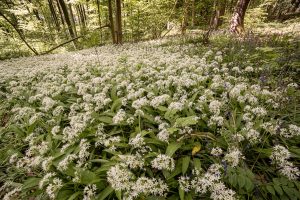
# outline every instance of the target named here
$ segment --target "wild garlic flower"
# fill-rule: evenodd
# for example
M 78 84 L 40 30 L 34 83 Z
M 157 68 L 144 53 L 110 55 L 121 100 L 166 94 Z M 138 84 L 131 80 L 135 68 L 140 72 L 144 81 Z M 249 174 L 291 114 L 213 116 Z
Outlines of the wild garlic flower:
M 155 159 L 151 161 L 151 164 L 152 168 L 155 168 L 159 170 L 166 170 L 170 171 L 174 170 L 175 166 L 175 163 L 173 158 L 169 156 L 163 154 L 159 154 L 161 155 L 158 155 Z
M 125 121 L 126 119 L 126 112 L 122 109 L 120 109 L 113 118 L 113 122 L 114 124 L 118 124 Z
M 145 144 L 144 139 L 141 135 L 140 133 L 138 134 L 133 138 L 132 137 L 129 141 L 129 145 L 130 145 L 134 148 L 139 148 L 144 146 Z
M 186 192 L 189 192 L 191 189 L 190 177 L 184 176 L 180 176 L 178 180 L 179 184 L 179 187 Z
M 141 169 L 143 168 L 145 163 L 143 162 L 145 162 L 142 156 L 138 154 L 134 155 L 119 155 L 120 158 L 123 163 L 124 164 L 131 169 L 135 169 L 137 168 Z
M 167 129 L 163 129 L 157 134 L 157 138 L 162 141 L 165 142 L 167 142 L 168 144 L 170 134 L 169 133 Z
M 74 154 L 70 154 L 66 156 L 63 160 L 59 162 L 57 168 L 62 171 L 66 170 L 68 168 L 69 164 L 71 164 L 76 158 L 77 160 L 77 156 Z
M 46 183 L 47 183 L 51 180 L 49 179 L 53 177 L 57 174 L 56 173 L 50 172 L 51 173 L 47 173 L 40 181 L 39 184 L 39 188 L 42 189 Z
M 84 195 L 83 200 L 92 200 L 93 198 L 94 196 L 95 198 L 97 187 L 95 184 L 90 185 L 92 184 L 88 185 L 84 188 Z
M 63 185 L 63 184 L 62 180 L 58 178 L 54 178 L 52 183 L 47 186 L 46 191 L 46 192 L 50 198 L 51 199 L 55 199 L 56 195 L 56 193 Z
M 239 149 L 235 148 L 231 148 L 233 149 L 230 149 L 228 153 L 225 154 L 224 159 L 226 161 L 233 167 L 234 167 L 238 166 L 240 159 L 243 158 L 242 154 Z
M 151 178 L 143 177 L 139 177 L 135 183 L 133 185 L 130 192 L 131 193 L 133 197 L 137 197 L 139 194 L 150 195 L 161 196 L 165 196 L 168 191 L 168 187 L 166 183 L 165 183 L 160 179 Z
M 214 147 L 211 151 L 211 153 L 212 155 L 217 157 L 222 155 L 223 154 L 223 150 L 219 147 Z
M 233 190 L 226 188 L 225 184 L 221 182 L 213 184 L 210 190 L 211 192 L 210 198 L 214 200 L 235 200 L 235 192 Z
M 210 112 L 214 114 L 215 115 L 219 115 L 220 113 L 220 111 L 222 104 L 221 102 L 217 100 L 214 100 L 210 102 L 209 107 Z
M 16 199 L 18 194 L 22 191 L 21 188 L 17 187 L 18 188 L 15 188 L 9 192 L 4 195 L 3 200 L 9 200 Z
M 127 168 L 120 165 L 117 165 L 110 168 L 107 173 L 107 180 L 110 184 L 115 190 L 129 190 L 131 187 L 131 181 L 133 177 L 133 175 Z
M 289 151 L 284 147 L 280 145 L 276 145 L 275 147 L 274 145 L 270 158 L 273 164 L 274 163 L 283 163 L 290 158 L 291 155 Z

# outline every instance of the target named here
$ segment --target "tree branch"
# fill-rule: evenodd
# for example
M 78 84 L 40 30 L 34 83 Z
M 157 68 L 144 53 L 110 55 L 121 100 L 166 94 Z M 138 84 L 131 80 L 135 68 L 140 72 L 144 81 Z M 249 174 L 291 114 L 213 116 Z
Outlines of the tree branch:
M 24 36 L 16 26 L 2 13 L 0 9 L 0 16 L 2 16 L 14 29 L 18 34 L 19 35 L 21 39 L 26 45 L 35 55 L 39 55 L 39 54 L 35 48 L 30 46 L 27 42 Z

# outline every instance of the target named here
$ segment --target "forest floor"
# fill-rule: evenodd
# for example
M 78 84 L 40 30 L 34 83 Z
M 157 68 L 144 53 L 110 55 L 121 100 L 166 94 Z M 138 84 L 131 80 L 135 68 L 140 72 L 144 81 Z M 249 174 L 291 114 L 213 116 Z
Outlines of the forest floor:
M 247 34 L 242 40 L 220 32 L 213 35 L 207 45 L 203 45 L 201 35 L 190 34 L 185 37 L 175 37 L 119 46 L 109 45 L 73 52 L 13 59 L 0 61 L 0 197 L 10 197 L 44 199 L 50 198 L 61 199 L 89 198 L 94 196 L 98 199 L 112 199 L 138 196 L 144 199 L 165 195 L 170 199 L 194 199 L 214 197 L 230 199 L 237 197 L 244 199 L 291 199 L 300 197 L 299 169 L 300 159 L 300 95 L 299 86 L 300 52 L 298 36 L 295 30 L 296 24 L 290 31 L 271 33 L 265 29 L 259 33 Z M 202 183 L 207 175 L 214 178 L 205 189 Z M 286 151 L 291 153 L 280 155 Z

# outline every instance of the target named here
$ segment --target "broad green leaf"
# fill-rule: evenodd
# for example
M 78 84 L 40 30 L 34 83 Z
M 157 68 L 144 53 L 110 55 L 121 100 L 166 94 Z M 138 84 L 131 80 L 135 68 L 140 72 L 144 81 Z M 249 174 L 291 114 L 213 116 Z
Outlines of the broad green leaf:
M 73 200 L 77 198 L 82 192 L 78 191 L 80 192 L 77 192 L 71 195 L 68 199 L 69 200 Z
M 105 200 L 107 196 L 109 196 L 114 190 L 111 186 L 107 186 L 97 197 L 96 199 L 99 200 Z
M 115 191 L 115 192 L 118 199 L 121 200 L 122 200 L 122 192 L 118 190 Z
M 267 191 L 273 195 L 275 196 L 275 192 L 274 188 L 270 185 L 266 186 Z
M 178 127 L 183 127 L 191 125 L 193 125 L 197 124 L 198 120 L 198 117 L 196 116 L 188 116 L 190 117 L 178 118 L 176 119 L 175 126 Z
M 201 162 L 199 158 L 193 158 L 193 163 L 194 165 L 197 170 L 201 170 Z
M 185 156 L 184 158 L 183 156 L 182 163 L 182 173 L 185 174 L 189 166 L 190 158 L 190 156 Z
M 112 118 L 112 117 L 105 116 L 101 116 L 96 119 L 107 124 L 112 124 L 113 123 Z
M 182 145 L 182 143 L 174 142 L 172 143 L 170 143 L 167 148 L 166 151 L 166 155 L 170 156 L 174 156 L 173 155 Z
M 111 111 L 114 112 L 115 112 L 120 109 L 120 108 L 122 105 L 122 98 L 118 98 L 120 99 L 116 99 L 113 103 L 111 107 Z
M 245 186 L 244 186 L 247 192 L 251 192 L 253 190 L 254 186 L 253 181 L 252 183 L 251 179 L 247 178 L 245 178 Z
M 283 195 L 283 191 L 281 187 L 280 186 L 275 184 L 274 187 L 275 190 L 280 196 Z
M 245 183 L 246 183 L 245 178 L 243 175 L 239 175 L 238 178 L 238 183 L 240 188 L 244 187 Z
M 183 189 L 179 187 L 179 190 L 178 188 L 179 192 L 180 200 L 184 200 L 185 193 Z
M 98 177 L 94 172 L 87 170 L 80 170 L 82 169 L 78 170 L 80 178 L 80 183 L 85 184 L 91 184 L 101 181 L 100 177 L 99 179 Z
M 34 187 L 36 187 L 39 183 L 41 179 L 42 178 L 31 177 L 33 178 L 28 178 L 24 183 L 22 189 L 25 189 L 23 190 L 28 189 Z

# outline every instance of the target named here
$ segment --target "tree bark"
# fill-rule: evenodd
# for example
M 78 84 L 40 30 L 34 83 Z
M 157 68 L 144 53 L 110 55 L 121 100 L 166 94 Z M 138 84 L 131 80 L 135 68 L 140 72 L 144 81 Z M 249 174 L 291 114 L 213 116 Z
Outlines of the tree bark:
M 220 1 L 215 1 L 215 8 L 213 18 L 211 23 L 211 27 L 215 30 L 216 30 L 222 25 L 223 21 L 223 17 L 225 13 L 226 5 L 226 0 L 218 0 Z
M 237 34 L 240 34 L 244 32 L 244 19 L 247 8 L 250 2 L 250 0 L 238 0 L 237 4 L 236 5 L 235 10 L 232 17 L 230 24 L 230 32 Z
M 74 31 L 75 37 L 77 37 L 77 33 L 75 20 L 73 12 L 72 5 L 70 4 L 67 6 L 69 7 L 71 19 L 72 25 Z
M 98 15 L 98 19 L 99 27 L 103 26 L 102 25 L 101 20 L 100 5 L 100 0 L 96 0 Z M 100 43 L 102 43 L 103 39 L 102 29 L 100 29 Z
M 109 16 L 109 20 L 111 32 L 113 44 L 116 44 L 116 38 L 114 26 L 115 26 L 114 23 L 113 16 L 112 5 L 112 1 L 110 0 L 108 0 L 108 4 Z
M 76 36 L 72 27 L 72 25 L 69 14 L 67 8 L 66 4 L 65 4 L 64 0 L 58 0 L 62 10 L 65 20 L 66 23 L 68 28 L 69 32 L 71 38 L 75 38 Z M 77 45 L 75 41 L 73 41 L 75 48 L 77 48 Z
M 53 20 L 56 28 L 58 32 L 59 30 L 60 32 L 60 27 L 58 19 L 56 13 L 55 8 L 53 4 L 52 0 L 48 0 L 49 7 L 51 14 Z
M 189 16 L 188 17 L 189 12 L 188 14 L 189 8 L 189 4 L 190 4 L 189 0 L 184 0 L 183 9 L 183 16 L 181 28 L 181 34 L 184 35 L 186 34 L 186 30 L 188 25 L 188 18 Z
M 122 18 L 121 14 L 122 14 L 121 8 L 122 4 L 121 6 L 121 0 L 116 0 L 116 43 L 118 44 L 122 44 L 123 40 L 122 27 Z
M 191 11 L 192 9 L 191 13 L 192 12 L 191 16 L 192 14 L 191 18 L 192 16 L 191 25 L 193 28 L 195 26 L 196 16 L 195 9 L 196 11 L 195 6 L 195 0 L 192 0 L 192 7 Z

